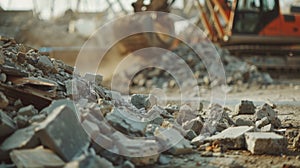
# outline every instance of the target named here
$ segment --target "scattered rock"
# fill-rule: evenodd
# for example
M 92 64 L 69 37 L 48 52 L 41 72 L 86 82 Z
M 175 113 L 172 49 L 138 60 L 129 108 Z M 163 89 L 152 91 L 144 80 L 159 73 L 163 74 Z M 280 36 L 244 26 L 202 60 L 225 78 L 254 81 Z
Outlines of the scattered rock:
M 246 133 L 254 130 L 254 127 L 244 126 L 240 126 L 238 127 L 232 127 L 228 128 L 220 133 L 211 137 L 206 138 L 205 142 L 206 141 L 212 142 L 217 140 L 218 141 L 219 141 L 221 145 L 227 149 L 241 149 L 245 148 L 245 141 L 244 134 Z
M 171 159 L 171 158 L 163 154 L 160 154 L 159 159 L 159 164 L 164 165 L 166 165 L 170 163 Z
M 40 167 L 63 167 L 65 164 L 61 159 L 50 150 L 39 147 L 39 148 L 34 149 L 20 150 L 15 150 L 10 153 L 11 160 L 12 160 L 17 167 L 27 168 Z
M 55 109 L 47 118 L 47 119 L 42 122 L 37 129 L 37 135 L 41 141 L 42 145 L 43 145 L 51 149 L 61 157 L 65 161 L 70 161 L 84 152 L 88 148 L 89 144 L 89 138 L 86 133 L 83 129 L 77 118 L 76 112 L 71 109 L 65 105 L 64 105 Z
M 135 107 L 139 109 L 143 108 L 147 109 L 152 107 L 153 106 L 157 104 L 157 98 L 153 95 L 152 94 L 146 95 L 139 94 L 135 94 L 131 96 L 131 102 Z
M 0 91 L 0 109 L 4 109 L 5 108 L 8 106 L 9 102 L 7 98 L 2 91 L 1 93 Z
M 236 115 L 238 116 L 234 116 L 233 119 L 234 122 L 236 126 L 252 126 L 256 125 L 254 123 L 254 119 L 252 118 L 255 118 L 249 115 Z
M 281 124 L 281 122 L 277 116 L 277 112 L 268 104 L 267 103 L 259 107 L 258 108 L 255 114 L 255 120 L 257 121 L 263 119 L 264 117 L 268 117 L 267 118 L 274 127 L 275 128 L 280 128 Z
M 235 109 L 235 113 L 239 115 L 244 114 L 254 114 L 255 112 L 255 108 L 256 108 L 253 103 L 252 101 L 244 100 L 242 100 L 240 104 L 236 105 Z
M 252 133 L 247 133 L 245 134 L 246 142 L 247 149 L 253 154 L 262 154 L 279 155 L 286 152 L 287 150 L 287 142 L 286 138 L 280 135 L 274 134 L 276 133 L 262 132 L 250 132 Z
M 135 116 L 133 115 L 128 115 L 130 114 L 123 111 L 121 113 L 121 110 L 117 108 L 114 108 L 111 113 L 108 113 L 105 118 L 114 128 L 128 135 L 131 134 L 135 134 L 140 135 L 144 134 L 145 129 L 148 123 L 147 122 L 143 122 Z
M 293 143 L 293 147 L 297 149 L 299 149 L 300 147 L 300 133 L 298 133 L 298 135 L 294 138 Z
M 115 132 L 112 136 L 116 143 L 119 150 L 120 154 L 124 156 L 129 157 L 131 162 L 138 166 L 151 165 L 157 162 L 159 155 L 158 150 L 159 152 L 159 148 L 157 143 L 155 140 L 137 139 L 130 139 L 128 138 L 124 135 L 119 132 Z
M 128 160 L 127 160 L 123 163 L 122 168 L 135 168 L 135 165 L 131 162 Z
M 38 139 L 35 135 L 35 130 L 36 126 L 31 126 L 26 128 L 20 129 L 13 133 L 12 135 L 5 139 L 5 141 L 1 144 L 0 149 L 3 151 L 11 151 L 15 149 L 27 149 L 37 147 L 40 143 Z
M 113 167 L 112 163 L 105 159 L 95 155 L 89 155 L 83 158 L 83 159 L 71 162 L 66 165 L 65 168 L 103 168 L 114 168 L 114 165 Z
M 37 114 L 38 114 L 38 110 L 36 109 L 35 108 L 33 105 L 28 105 L 28 106 L 20 108 L 18 112 L 18 115 L 24 116 L 31 117 Z
M 13 133 L 16 129 L 16 128 L 15 124 L 11 118 L 2 111 L 0 109 L 0 138 L 3 138 L 8 136 Z
M 7 79 L 7 75 L 4 73 L 0 73 L 0 82 L 5 83 Z

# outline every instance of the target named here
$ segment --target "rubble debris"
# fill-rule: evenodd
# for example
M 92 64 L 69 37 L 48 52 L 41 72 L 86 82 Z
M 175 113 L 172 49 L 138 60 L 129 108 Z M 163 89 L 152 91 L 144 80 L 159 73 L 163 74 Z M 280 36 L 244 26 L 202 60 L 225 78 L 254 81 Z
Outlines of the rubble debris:
M 197 118 L 194 118 L 190 120 L 183 123 L 182 126 L 185 130 L 190 130 L 194 131 L 196 135 L 199 135 L 201 130 L 203 126 L 203 122 L 201 118 L 199 117 L 195 117 Z
M 244 114 L 254 114 L 255 112 L 255 108 L 256 108 L 253 103 L 252 101 L 244 100 L 242 100 L 240 104 L 236 105 L 235 109 L 235 113 L 239 115 Z
M 128 160 L 127 160 L 123 163 L 122 168 L 135 168 L 135 165 L 131 162 Z
M 97 84 L 95 85 L 100 85 L 101 84 L 103 80 L 103 76 L 99 74 L 96 74 L 86 73 L 83 78 L 88 81 Z
M 99 167 L 108 168 L 114 168 L 114 165 L 113 167 L 112 163 L 105 159 L 98 156 L 89 154 L 89 155 L 84 157 L 83 159 L 70 162 L 67 164 L 66 164 L 64 168 L 101 168 Z
M 49 57 L 45 56 L 40 56 L 36 65 L 37 65 L 38 69 L 39 67 L 43 72 L 48 73 L 54 69 L 53 65 Z
M 38 114 L 38 112 L 33 105 L 28 105 L 30 106 L 23 107 L 19 109 L 18 114 L 19 115 L 31 117 L 37 114 Z
M 3 109 L 7 107 L 9 103 L 9 102 L 7 98 L 3 93 L 4 92 L 0 92 L 0 109 Z
M 255 125 L 254 120 L 254 116 L 250 115 L 236 115 L 238 116 L 233 116 L 232 120 L 234 121 L 236 127 L 237 126 L 253 126 Z
M 131 115 L 129 116 L 123 116 L 127 113 L 123 112 L 121 112 L 121 109 L 115 108 L 114 108 L 111 113 L 108 113 L 105 118 L 114 128 L 128 135 L 133 134 L 139 135 L 143 135 L 146 127 L 148 123 L 147 122 L 143 122 L 139 119 L 136 117 Z
M 78 157 L 84 151 L 88 148 L 89 144 L 89 138 L 86 133 L 81 126 L 79 122 L 75 111 L 65 105 L 63 105 L 56 108 L 47 118 L 47 119 L 42 122 L 37 129 L 37 135 L 41 141 L 42 145 L 43 145 L 51 149 L 61 157 L 65 161 L 70 161 L 76 157 Z M 69 131 L 71 130 L 77 130 L 75 131 Z
M 161 145 L 162 146 L 167 149 L 168 149 L 168 152 L 174 155 L 177 155 L 191 153 L 192 151 L 192 147 L 189 141 L 184 138 L 180 132 L 173 128 L 171 128 L 163 129 L 161 128 L 156 130 L 154 135 L 158 140 Z
M 164 165 L 166 165 L 170 163 L 171 159 L 171 158 L 164 154 L 160 154 L 159 158 L 159 162 L 158 160 L 159 164 Z
M 217 47 L 218 52 L 225 70 L 227 80 L 225 81 L 229 85 L 239 85 L 243 83 L 254 84 L 269 84 L 273 83 L 273 81 L 269 74 L 260 72 L 256 66 L 247 63 L 243 61 L 238 58 L 231 55 L 226 49 L 222 49 Z M 145 69 L 137 74 L 135 76 L 132 80 L 131 87 L 136 87 L 134 86 L 149 88 L 153 87 L 166 89 L 167 88 L 173 88 L 177 85 L 172 76 L 164 70 L 155 67 Z M 192 71 L 197 81 L 200 86 L 212 86 L 214 83 L 213 79 L 209 78 L 209 75 L 206 68 L 211 65 L 204 65 L 204 62 L 200 59 L 198 55 L 191 47 L 184 45 L 180 45 L 176 48 L 172 52 L 182 58 Z M 161 65 L 164 67 L 172 67 L 174 64 L 174 60 L 169 59 L 157 60 L 151 60 L 153 65 Z M 200 44 L 196 44 L 192 47 L 203 51 L 203 46 Z M 169 56 L 167 52 L 166 54 L 161 56 L 168 58 Z
M 245 148 L 245 141 L 244 134 L 246 133 L 254 130 L 254 127 L 244 126 L 241 126 L 237 127 L 232 127 L 228 128 L 220 133 L 210 137 L 206 138 L 206 140 L 204 141 L 211 142 L 218 140 L 222 146 L 227 149 L 241 149 Z
M 114 139 L 118 149 L 121 155 L 129 157 L 130 161 L 136 165 L 139 166 L 147 165 L 151 165 L 156 163 L 159 157 L 159 148 L 158 144 L 155 140 L 137 139 L 130 139 L 126 137 L 126 136 L 119 132 L 115 132 L 112 136 L 113 140 Z
M 245 134 L 246 144 L 248 150 L 253 154 L 262 154 L 279 155 L 286 152 L 287 150 L 287 146 L 288 144 L 286 138 L 280 135 L 276 134 L 272 132 L 250 132 Z
M 193 111 L 191 107 L 187 105 L 184 105 L 180 107 L 179 114 L 178 114 L 176 119 L 177 123 L 181 125 L 186 122 L 189 121 L 190 121 L 195 118 L 197 117 L 197 113 L 194 111 Z
M 18 116 L 14 117 L 14 121 L 16 124 L 18 128 L 24 128 L 28 126 L 29 126 L 29 117 L 20 115 L 16 115 Z
M 37 147 L 40 143 L 38 139 L 35 135 L 35 130 L 36 126 L 31 126 L 21 129 L 18 130 L 11 135 L 7 138 L 4 141 L 1 145 L 0 148 L 0 150 L 5 151 L 10 151 L 16 149 L 28 149 L 32 148 Z
M 274 127 L 275 128 L 280 128 L 281 124 L 281 122 L 279 118 L 277 116 L 277 112 L 268 104 L 266 103 L 262 105 L 263 106 L 258 107 L 256 112 L 255 113 L 255 121 L 257 121 L 263 119 L 264 117 L 268 117 L 267 118 Z
M 135 107 L 139 109 L 143 108 L 147 109 L 152 107 L 153 106 L 157 104 L 157 98 L 153 95 L 152 94 L 146 95 L 139 94 L 135 94 L 131 96 L 131 102 Z
M 300 133 L 298 133 L 298 134 L 293 140 L 293 147 L 297 149 L 299 149 L 300 147 Z
M 2 111 L 0 109 L 0 131 L 1 129 L 0 134 L 0 139 L 6 137 L 11 134 L 16 130 L 16 126 L 12 119 Z
M 46 149 L 41 148 L 43 147 L 39 147 L 35 149 L 17 150 L 15 150 L 10 153 L 11 160 L 13 161 L 17 168 L 18 167 L 26 168 L 39 167 L 63 167 L 65 164 L 61 159 L 50 150 Z

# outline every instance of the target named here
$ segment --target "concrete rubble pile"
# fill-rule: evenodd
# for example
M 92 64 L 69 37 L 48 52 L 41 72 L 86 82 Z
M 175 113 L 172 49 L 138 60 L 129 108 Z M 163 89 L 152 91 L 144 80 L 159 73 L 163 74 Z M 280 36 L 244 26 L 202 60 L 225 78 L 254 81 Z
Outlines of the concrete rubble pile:
M 259 71 L 255 65 L 251 65 L 243 61 L 238 58 L 231 55 L 228 50 L 213 46 L 216 47 L 217 52 L 220 57 L 225 70 L 226 76 L 226 82 L 228 85 L 245 84 L 243 83 L 252 84 L 267 85 L 273 83 L 273 80 L 268 73 L 263 73 Z M 198 56 L 191 48 L 184 45 L 181 45 L 174 50 L 172 52 L 184 60 L 189 67 L 198 83 L 201 86 L 210 86 L 213 84 L 213 80 L 209 76 L 207 66 L 210 66 L 205 64 L 201 57 L 210 57 L 209 52 L 208 52 L 203 56 Z M 132 81 L 132 86 L 134 86 L 150 88 L 154 86 L 160 88 L 172 88 L 176 87 L 176 80 L 179 79 L 174 79 L 170 73 L 162 69 L 157 68 L 153 67 L 154 68 L 148 68 L 144 70 L 139 72 Z M 168 58 L 168 54 L 162 55 L 163 59 L 159 59 L 157 63 L 153 63 L 153 65 L 159 65 L 163 64 L 163 67 L 167 67 L 174 66 L 174 58 Z M 203 44 L 197 44 L 193 47 L 202 51 Z M 176 66 L 174 71 L 181 71 Z M 210 48 L 211 51 L 216 49 Z
M 274 106 L 267 103 L 257 107 L 250 101 L 243 101 L 238 105 L 233 113 L 216 104 L 211 105 L 208 109 L 200 110 L 195 110 L 188 105 L 177 106 L 173 105 L 163 107 L 157 106 L 157 98 L 152 95 L 132 95 L 130 100 L 125 100 L 120 93 L 108 90 L 102 87 L 100 75 L 87 74 L 83 76 L 73 74 L 74 69 L 57 60 L 51 59 L 39 53 L 34 49 L 18 44 L 14 40 L 1 38 L 0 55 L 0 68 L 1 72 L 0 95 L 0 161 L 6 164 L 22 167 L 130 167 L 163 164 L 169 164 L 168 155 L 181 155 L 195 152 L 199 152 L 203 155 L 208 152 L 224 152 L 228 149 L 238 150 L 247 149 L 254 154 L 283 154 L 287 148 L 287 140 L 278 130 L 281 126 Z M 221 113 L 220 118 L 213 117 Z

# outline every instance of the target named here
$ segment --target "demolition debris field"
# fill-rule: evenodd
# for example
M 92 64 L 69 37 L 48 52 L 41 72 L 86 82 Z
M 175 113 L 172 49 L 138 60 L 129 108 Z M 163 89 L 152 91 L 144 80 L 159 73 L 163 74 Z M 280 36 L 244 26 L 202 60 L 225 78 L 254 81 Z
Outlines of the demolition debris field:
M 4 166 L 11 167 L 122 167 L 130 168 L 137 167 L 294 167 L 300 166 L 300 122 L 299 85 L 273 84 L 266 75 L 261 73 L 254 68 L 244 69 L 240 75 L 228 66 L 233 59 L 239 65 L 244 63 L 228 56 L 225 57 L 231 77 L 227 82 L 231 87 L 228 91 L 227 102 L 224 106 L 217 104 L 210 104 L 208 92 L 203 91 L 203 99 L 197 109 L 188 104 L 181 104 L 174 100 L 169 102 L 164 106 L 159 105 L 161 100 L 160 96 L 149 94 L 134 94 L 129 97 L 124 97 L 118 92 L 109 90 L 102 86 L 102 75 L 89 74 L 81 75 L 74 73 L 74 68 L 60 61 L 41 54 L 35 49 L 10 39 L 1 37 L 0 48 L 0 124 L 0 159 Z M 205 75 L 198 78 L 200 82 L 208 90 L 211 82 L 206 80 Z M 162 72 L 153 70 L 162 80 L 167 78 Z M 131 84 L 147 87 L 146 80 Z M 146 73 L 141 73 L 142 79 L 152 80 Z M 252 85 L 244 84 L 252 78 Z M 173 87 L 169 83 L 161 85 Z M 136 139 L 131 137 L 140 137 Z

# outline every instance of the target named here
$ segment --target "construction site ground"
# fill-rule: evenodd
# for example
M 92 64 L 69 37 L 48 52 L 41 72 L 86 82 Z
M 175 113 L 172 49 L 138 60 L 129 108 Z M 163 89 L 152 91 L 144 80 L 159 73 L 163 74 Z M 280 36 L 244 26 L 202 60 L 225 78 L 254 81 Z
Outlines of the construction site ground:
M 280 156 L 262 155 L 252 155 L 249 151 L 245 150 L 238 151 L 234 150 L 228 151 L 223 154 L 219 153 L 203 152 L 199 152 L 192 154 L 188 154 L 180 156 L 169 156 L 172 158 L 169 165 L 157 166 L 160 168 L 174 167 L 178 168 L 197 167 L 246 167 L 269 168 L 269 167 L 280 168 L 286 168 L 299 167 L 300 163 L 300 152 L 291 149 L 291 144 L 289 144 L 289 153 Z M 240 100 L 252 100 L 256 105 L 260 105 L 269 100 L 276 104 L 279 112 L 279 117 L 282 121 L 283 129 L 286 129 L 286 132 L 290 132 L 296 130 L 300 130 L 300 94 L 299 80 L 293 80 L 291 85 L 284 84 L 272 85 L 265 88 L 255 86 L 248 88 L 245 86 L 239 87 L 239 91 L 232 92 L 227 94 L 226 102 L 225 106 L 234 109 L 234 106 L 239 103 Z M 208 94 L 204 100 L 204 104 L 208 105 L 209 99 Z

